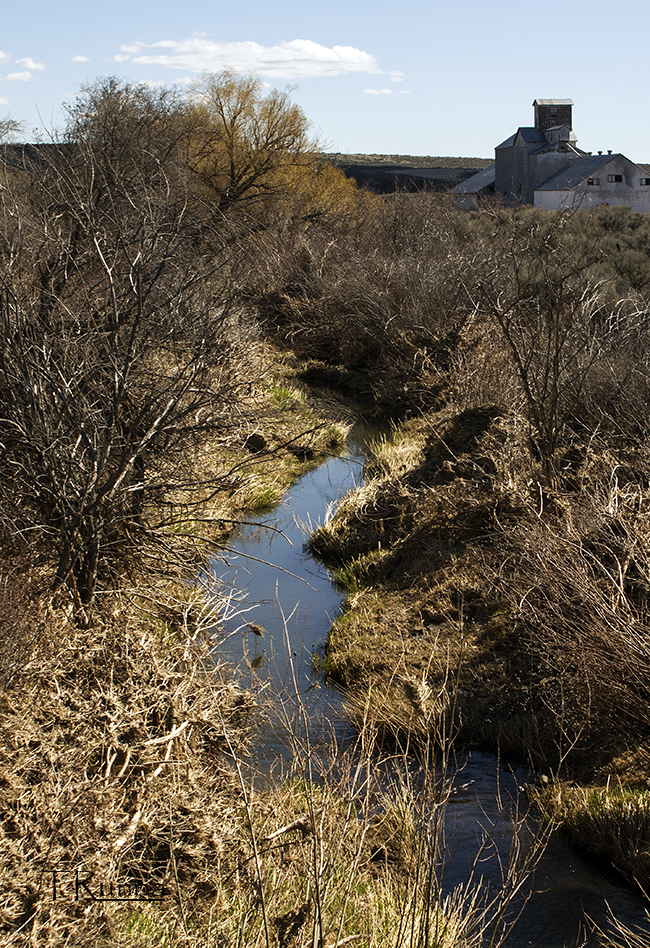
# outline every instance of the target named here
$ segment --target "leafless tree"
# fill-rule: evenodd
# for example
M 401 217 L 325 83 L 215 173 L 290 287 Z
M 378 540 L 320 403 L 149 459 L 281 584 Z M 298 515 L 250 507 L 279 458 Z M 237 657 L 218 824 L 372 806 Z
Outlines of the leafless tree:
M 564 232 L 573 212 L 564 211 L 542 217 L 513 217 L 509 236 L 495 239 L 480 264 L 471 294 L 477 312 L 486 317 L 486 326 L 496 324 L 508 348 L 518 374 L 529 417 L 536 454 L 540 457 L 544 480 L 548 486 L 556 486 L 558 478 L 558 454 L 568 423 L 590 424 L 585 402 L 610 394 L 611 387 L 619 388 L 611 373 L 620 375 L 623 363 L 614 368 L 617 355 L 648 333 L 648 311 L 643 301 L 634 299 L 618 300 L 593 268 L 599 258 L 599 247 L 576 247 Z
M 181 461 L 198 440 L 231 427 L 246 379 L 247 328 L 240 319 L 229 282 L 227 259 L 205 250 L 222 242 L 223 222 L 210 213 L 201 214 L 179 154 L 179 112 L 172 98 L 140 88 L 123 87 L 111 81 L 91 90 L 73 107 L 66 141 L 20 172 L 14 172 L 0 195 L 0 497 L 3 527 L 13 535 L 49 537 L 57 556 L 54 585 L 73 582 L 82 606 L 92 602 L 99 576 L 121 549 L 134 547 L 153 532 L 152 518 L 144 512 L 171 492 L 188 486 Z

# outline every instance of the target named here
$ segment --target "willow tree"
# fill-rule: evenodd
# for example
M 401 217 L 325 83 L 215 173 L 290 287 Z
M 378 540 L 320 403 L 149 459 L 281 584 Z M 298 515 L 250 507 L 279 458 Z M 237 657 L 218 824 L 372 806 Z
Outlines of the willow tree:
M 207 75 L 193 87 L 190 98 L 187 163 L 192 172 L 212 196 L 218 213 L 226 215 L 237 209 L 250 217 L 258 216 L 265 204 L 286 187 L 286 170 L 293 167 L 313 164 L 316 147 L 309 134 L 309 122 L 299 106 L 291 102 L 289 92 L 275 89 L 265 94 L 261 80 L 255 77 L 240 77 L 231 71 Z

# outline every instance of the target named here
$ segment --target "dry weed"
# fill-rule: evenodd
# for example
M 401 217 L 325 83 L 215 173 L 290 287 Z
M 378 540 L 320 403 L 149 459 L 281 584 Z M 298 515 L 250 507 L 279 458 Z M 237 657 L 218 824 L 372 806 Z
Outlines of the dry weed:
M 0 929 L 7 945 L 85 945 L 120 937 L 122 908 L 141 904 L 114 900 L 121 898 L 161 900 L 155 911 L 174 910 L 175 919 L 191 917 L 203 900 L 215 897 L 215 868 L 226 853 L 237 823 L 238 802 L 229 759 L 232 747 L 239 744 L 250 709 L 250 699 L 210 666 L 198 643 L 168 635 L 135 620 L 133 610 L 117 600 L 116 607 L 86 630 L 75 628 L 61 609 L 50 608 L 27 658 L 13 674 L 0 699 L 0 885 L 3 895 L 0 911 Z

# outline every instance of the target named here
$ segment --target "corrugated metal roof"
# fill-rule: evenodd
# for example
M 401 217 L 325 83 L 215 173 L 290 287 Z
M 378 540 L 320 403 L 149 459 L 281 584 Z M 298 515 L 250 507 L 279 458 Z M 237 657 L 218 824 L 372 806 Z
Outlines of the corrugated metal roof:
M 600 170 L 616 158 L 623 157 L 619 154 L 588 156 L 571 161 L 568 165 L 535 187 L 535 191 L 562 191 L 574 188 L 587 178 L 593 176 L 595 172 Z
M 547 152 L 552 152 L 557 151 L 557 143 L 546 143 L 537 148 L 533 149 L 528 152 L 529 155 L 535 155 Z M 582 158 L 586 153 L 577 148 L 571 141 L 562 143 L 567 145 L 567 152 Z
M 450 193 L 455 194 L 474 194 L 494 184 L 495 180 L 495 165 L 494 163 L 485 168 L 452 189 Z

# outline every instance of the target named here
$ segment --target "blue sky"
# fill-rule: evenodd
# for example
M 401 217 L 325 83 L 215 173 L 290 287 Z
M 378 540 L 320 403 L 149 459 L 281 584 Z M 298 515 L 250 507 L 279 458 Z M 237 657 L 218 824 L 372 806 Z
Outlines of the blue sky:
M 295 0 L 176 0 L 115 0 L 100 4 L 82 0 L 32 0 L 24 5 L 12 3 L 0 22 L 0 118 L 8 116 L 25 121 L 23 140 L 62 126 L 61 102 L 74 99 L 81 84 L 112 74 L 133 81 L 187 83 L 205 71 L 230 67 L 242 72 L 255 72 L 273 87 L 294 86 L 293 99 L 302 106 L 327 151 L 492 157 L 494 146 L 520 126 L 533 124 L 532 100 L 536 98 L 573 98 L 575 131 L 584 150 L 619 150 L 635 161 L 650 162 L 650 106 L 646 92 L 650 70 L 650 4 L 645 0 L 548 0 L 543 4 L 522 0 L 459 0 L 455 1 L 337 0 L 317 4 Z

